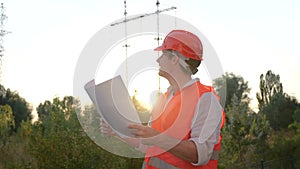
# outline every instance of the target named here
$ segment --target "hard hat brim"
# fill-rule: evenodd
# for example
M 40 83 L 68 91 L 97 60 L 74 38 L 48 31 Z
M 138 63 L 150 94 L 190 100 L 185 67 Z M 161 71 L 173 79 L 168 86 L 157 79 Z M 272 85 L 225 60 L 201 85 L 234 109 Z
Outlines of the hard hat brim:
M 160 46 L 156 48 L 155 47 L 154 51 L 162 51 L 163 50 L 163 46 Z

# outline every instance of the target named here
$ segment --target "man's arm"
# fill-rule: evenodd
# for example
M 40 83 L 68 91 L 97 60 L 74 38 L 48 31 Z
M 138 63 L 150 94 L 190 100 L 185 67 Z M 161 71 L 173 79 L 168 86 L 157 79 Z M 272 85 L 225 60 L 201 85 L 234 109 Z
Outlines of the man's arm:
M 208 163 L 212 156 L 214 149 L 215 144 L 217 144 L 219 140 L 221 123 L 222 123 L 222 113 L 223 109 L 215 95 L 213 93 L 207 92 L 202 95 L 198 102 L 191 127 L 191 136 L 190 140 L 194 142 L 197 148 L 198 158 L 198 162 L 192 165 L 202 165 Z
M 168 151 L 179 158 L 187 161 L 196 163 L 198 161 L 196 145 L 193 141 L 185 140 L 181 140 L 174 138 L 168 136 L 162 133 L 160 133 L 151 127 L 139 125 L 132 124 L 134 125 L 129 125 L 129 128 L 133 130 L 132 132 L 137 138 L 141 138 L 143 144 L 148 145 L 155 145 L 167 151 Z

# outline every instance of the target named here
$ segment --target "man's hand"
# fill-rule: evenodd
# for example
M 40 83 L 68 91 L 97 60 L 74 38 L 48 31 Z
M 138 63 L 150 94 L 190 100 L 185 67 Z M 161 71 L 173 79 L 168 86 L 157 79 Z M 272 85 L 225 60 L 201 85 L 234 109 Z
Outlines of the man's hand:
M 105 122 L 102 118 L 100 121 L 100 129 L 101 133 L 105 136 L 118 136 L 111 128 L 106 122 L 105 124 Z
M 157 130 L 156 130 L 148 126 L 139 125 L 135 124 L 132 124 L 127 127 L 133 131 L 131 133 L 137 138 L 141 138 L 143 144 L 147 145 L 151 145 L 155 144 L 155 139 L 153 139 L 157 137 L 154 137 L 160 134 Z

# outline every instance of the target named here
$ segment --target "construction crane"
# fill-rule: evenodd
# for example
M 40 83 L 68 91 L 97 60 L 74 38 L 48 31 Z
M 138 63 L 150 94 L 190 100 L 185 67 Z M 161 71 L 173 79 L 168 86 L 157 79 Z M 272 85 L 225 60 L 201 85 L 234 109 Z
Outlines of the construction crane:
M 127 5 L 126 0 L 124 0 L 124 20 L 123 20 L 119 22 L 112 23 L 111 26 L 115 26 L 120 24 L 124 24 L 125 26 L 125 45 L 122 47 L 125 47 L 125 52 L 126 70 L 126 84 L 128 87 L 128 67 L 127 63 L 128 53 L 128 47 L 130 47 L 131 46 L 127 44 L 127 22 L 133 21 L 134 20 L 141 19 L 145 17 L 153 15 L 157 15 L 157 38 L 154 39 L 157 41 L 157 45 L 158 47 L 160 43 L 159 41 L 163 39 L 159 37 L 159 31 L 160 33 L 159 26 L 159 15 L 160 13 L 168 11 L 177 9 L 177 8 L 173 6 L 173 7 L 168 8 L 161 10 L 159 8 L 160 3 L 159 0 L 156 1 L 156 5 L 157 9 L 155 12 L 143 14 L 135 17 L 129 18 L 127 18 Z M 160 77 L 158 77 L 158 91 L 160 91 Z M 159 58 L 159 53 L 157 53 L 158 55 Z
M 4 11 L 5 13 L 5 8 L 3 4 L 4 3 L 1 3 L 0 10 L 0 83 L 2 79 L 2 61 L 5 49 L 4 51 L 3 40 L 3 39 L 6 34 L 10 33 L 12 32 L 10 32 L 6 30 L 5 31 L 4 23 L 7 19 L 8 18 L 5 14 Z

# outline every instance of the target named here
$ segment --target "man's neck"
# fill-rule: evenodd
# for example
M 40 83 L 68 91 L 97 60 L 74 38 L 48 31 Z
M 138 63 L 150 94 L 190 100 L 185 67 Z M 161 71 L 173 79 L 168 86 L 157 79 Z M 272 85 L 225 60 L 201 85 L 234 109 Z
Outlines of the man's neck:
M 174 93 L 175 93 L 182 89 L 186 84 L 187 83 L 192 79 L 190 76 L 182 76 L 178 78 L 175 78 L 169 79 L 169 82 L 172 87 Z

